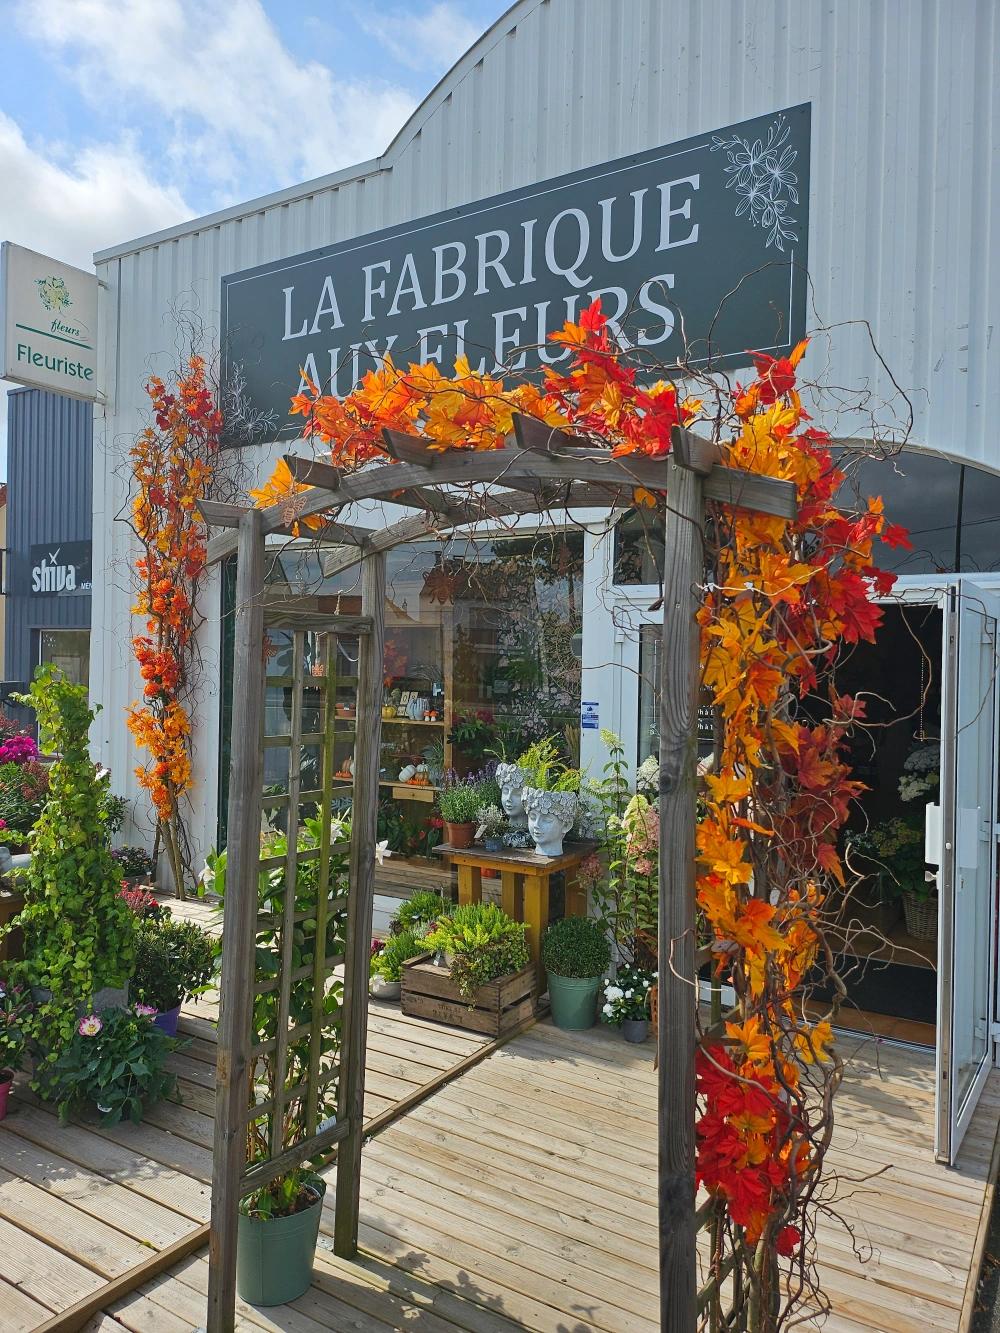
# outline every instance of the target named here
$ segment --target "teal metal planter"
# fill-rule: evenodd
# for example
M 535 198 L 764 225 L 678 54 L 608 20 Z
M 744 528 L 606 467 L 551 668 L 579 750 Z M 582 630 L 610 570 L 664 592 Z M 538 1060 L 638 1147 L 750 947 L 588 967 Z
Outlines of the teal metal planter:
M 597 998 L 603 977 L 577 978 L 560 977 L 549 971 L 548 982 L 552 1021 L 557 1027 L 569 1030 L 585 1030 L 593 1027 L 596 1021 Z
M 320 1177 L 310 1174 L 303 1183 L 317 1193 L 314 1205 L 293 1215 L 267 1219 L 240 1214 L 238 1220 L 237 1267 L 237 1291 L 240 1298 L 253 1305 L 270 1306 L 285 1304 L 303 1295 L 310 1287 L 326 1182 Z

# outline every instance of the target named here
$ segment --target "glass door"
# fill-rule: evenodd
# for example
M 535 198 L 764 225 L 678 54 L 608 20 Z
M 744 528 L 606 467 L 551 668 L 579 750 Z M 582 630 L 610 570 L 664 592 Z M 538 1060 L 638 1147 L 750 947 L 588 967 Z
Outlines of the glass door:
M 993 995 L 996 952 L 994 894 L 996 868 L 997 772 L 997 628 L 1000 598 L 963 579 L 946 591 L 943 663 L 941 804 L 927 807 L 927 862 L 935 866 L 939 900 L 937 1086 L 935 1152 L 938 1159 L 953 1164 L 993 1061 Z

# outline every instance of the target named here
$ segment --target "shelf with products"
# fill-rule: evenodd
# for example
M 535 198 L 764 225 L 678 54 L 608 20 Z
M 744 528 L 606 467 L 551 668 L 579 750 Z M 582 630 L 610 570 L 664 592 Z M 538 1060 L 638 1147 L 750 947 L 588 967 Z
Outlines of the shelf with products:
M 386 717 L 383 715 L 382 719 L 383 725 L 390 724 L 401 724 L 405 723 L 409 726 L 420 726 L 443 727 L 447 724 L 444 719 L 414 719 L 402 717 Z

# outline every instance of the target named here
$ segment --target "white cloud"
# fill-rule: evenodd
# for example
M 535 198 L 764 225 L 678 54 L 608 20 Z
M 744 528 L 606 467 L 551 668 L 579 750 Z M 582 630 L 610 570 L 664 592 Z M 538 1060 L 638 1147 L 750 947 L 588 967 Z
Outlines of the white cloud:
M 453 65 L 481 35 L 481 27 L 467 18 L 452 4 L 442 0 L 421 16 L 398 8 L 382 14 L 370 10 L 358 12 L 358 20 L 364 30 L 376 38 L 400 62 L 416 70 L 435 69 L 443 73 Z
M 90 270 L 93 251 L 168 226 L 192 215 L 178 190 L 161 185 L 152 179 L 143 161 L 127 141 L 116 145 L 94 145 L 82 148 L 68 165 L 60 162 L 54 146 L 29 146 L 17 124 L 0 111 L 0 237 Z
M 20 26 L 32 37 L 66 56 L 67 71 L 93 105 L 106 107 L 121 95 L 156 110 L 168 135 L 172 178 L 180 182 L 197 173 L 236 184 L 247 166 L 267 167 L 281 184 L 299 181 L 368 158 L 386 147 L 413 107 L 413 98 L 400 89 L 337 76 L 317 61 L 299 62 L 291 55 L 258 0 L 21 0 L 16 12 Z

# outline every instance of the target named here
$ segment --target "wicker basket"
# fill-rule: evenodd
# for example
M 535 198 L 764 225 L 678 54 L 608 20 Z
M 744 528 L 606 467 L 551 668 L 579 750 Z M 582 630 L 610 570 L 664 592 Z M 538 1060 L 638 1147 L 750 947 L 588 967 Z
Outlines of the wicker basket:
M 938 896 L 935 892 L 922 902 L 914 893 L 904 891 L 902 895 L 907 932 L 916 939 L 929 942 L 936 941 L 938 933 Z

